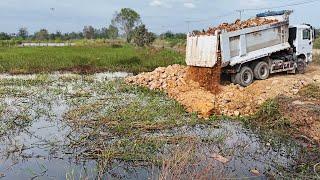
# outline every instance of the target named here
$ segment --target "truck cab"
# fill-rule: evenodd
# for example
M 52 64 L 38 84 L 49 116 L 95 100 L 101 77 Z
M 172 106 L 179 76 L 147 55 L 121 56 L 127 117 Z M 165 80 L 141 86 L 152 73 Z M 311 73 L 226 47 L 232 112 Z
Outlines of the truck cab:
M 312 51 L 314 39 L 315 39 L 314 34 L 315 34 L 314 31 L 313 27 L 307 24 L 303 24 L 301 25 L 297 25 L 290 27 L 289 32 L 289 42 L 291 46 L 294 50 L 295 55 L 299 58 L 304 60 L 307 64 L 308 63 L 312 62 Z

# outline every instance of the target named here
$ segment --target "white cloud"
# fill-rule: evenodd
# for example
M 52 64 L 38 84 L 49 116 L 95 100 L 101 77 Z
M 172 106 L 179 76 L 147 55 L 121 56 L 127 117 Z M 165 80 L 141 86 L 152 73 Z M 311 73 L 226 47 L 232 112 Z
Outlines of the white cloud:
M 196 6 L 193 1 L 195 0 L 151 0 L 149 4 L 150 6 L 157 7 L 161 7 L 170 8 L 174 7 L 183 6 L 185 8 L 196 8 Z
M 239 3 L 241 7 L 246 8 L 254 8 L 265 7 L 269 5 L 270 7 L 270 2 L 268 2 L 265 0 L 240 0 L 240 3 Z
M 195 8 L 196 7 L 194 3 L 190 2 L 185 2 L 183 5 L 184 7 L 189 8 Z
M 158 0 L 153 0 L 155 1 L 150 2 L 150 6 L 161 6 L 162 4 L 162 2 Z
M 158 7 L 162 7 L 171 8 L 172 6 L 173 5 L 169 4 L 169 2 L 165 0 L 154 0 L 150 2 L 150 6 Z

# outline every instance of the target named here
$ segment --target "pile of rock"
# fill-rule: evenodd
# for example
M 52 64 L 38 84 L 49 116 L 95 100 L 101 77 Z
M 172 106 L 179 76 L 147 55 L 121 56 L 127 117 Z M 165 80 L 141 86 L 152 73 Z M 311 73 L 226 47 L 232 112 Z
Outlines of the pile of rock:
M 143 86 L 148 88 L 152 90 L 157 89 L 162 90 L 166 90 L 174 88 L 185 85 L 186 83 L 184 80 L 185 75 L 187 70 L 187 67 L 179 65 L 171 65 L 167 67 L 159 67 L 152 72 L 144 73 L 142 73 L 136 76 L 126 78 L 126 82 L 132 84 Z
M 213 100 L 213 94 L 202 87 L 198 83 L 187 78 L 187 74 L 189 67 L 178 65 L 172 65 L 165 68 L 164 67 L 160 67 L 153 71 L 154 72 L 142 73 L 133 77 L 128 77 L 125 81 L 130 84 L 138 85 L 146 87 L 153 90 L 156 89 L 165 91 L 170 97 L 176 100 L 184 106 L 188 112 L 196 112 L 202 117 L 209 117 L 213 113 L 214 105 L 212 102 Z
M 317 72 L 320 72 L 320 67 L 310 67 L 308 73 L 291 76 L 277 76 L 261 81 L 256 81 L 248 87 L 244 88 L 238 85 L 230 84 L 226 84 L 219 87 L 220 89 L 219 93 L 213 93 L 200 86 L 200 84 L 188 78 L 190 75 L 189 67 L 178 65 L 173 65 L 165 68 L 163 67 L 157 68 L 154 72 L 143 73 L 133 77 L 129 77 L 125 80 L 127 83 L 146 87 L 150 89 L 155 89 L 162 90 L 168 94 L 172 98 L 176 100 L 184 106 L 188 112 L 194 112 L 198 113 L 200 117 L 208 117 L 213 114 L 233 116 L 246 115 L 251 115 L 255 113 L 263 102 L 270 98 L 283 94 L 287 96 L 295 96 L 301 88 L 308 84 L 315 82 L 320 82 L 320 77 Z
M 229 24 L 227 23 L 223 23 L 216 27 L 210 27 L 208 30 L 200 32 L 198 31 L 194 31 L 191 35 L 191 36 L 206 35 L 211 35 L 215 34 L 216 31 L 222 31 L 224 30 L 228 32 L 234 31 L 250 27 L 261 26 L 261 25 L 277 23 L 279 21 L 275 19 L 260 18 L 258 17 L 255 18 L 252 18 L 245 21 L 240 21 L 242 20 L 238 19 L 233 23 Z

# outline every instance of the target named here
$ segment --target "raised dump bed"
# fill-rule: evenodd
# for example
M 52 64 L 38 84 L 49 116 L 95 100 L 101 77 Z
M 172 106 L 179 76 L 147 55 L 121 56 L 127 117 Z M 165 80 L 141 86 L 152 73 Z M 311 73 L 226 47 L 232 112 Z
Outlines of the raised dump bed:
M 222 62 L 220 66 L 224 67 L 229 65 L 231 66 L 248 61 L 267 56 L 271 53 L 290 48 L 290 44 L 288 43 L 289 33 L 289 23 L 288 19 L 275 17 L 273 20 L 267 21 L 271 23 L 230 31 L 229 32 L 225 29 L 219 30 L 218 28 L 213 35 L 208 33 L 204 34 L 189 35 L 187 39 L 187 54 L 186 59 L 187 65 L 202 67 L 211 67 L 215 66 L 219 56 L 218 52 L 221 51 L 221 58 Z M 266 22 L 268 19 L 264 18 L 262 22 Z M 260 18 L 257 18 L 258 23 Z M 251 20 L 249 21 L 253 22 L 255 21 Z
M 222 68 L 221 72 L 231 75 L 232 82 L 245 86 L 250 85 L 254 79 L 264 79 L 268 78 L 270 73 L 283 72 L 288 72 L 292 73 L 299 72 L 304 72 L 306 65 L 312 61 L 313 30 L 312 26 L 308 25 L 289 27 L 289 16 L 292 11 L 282 11 L 277 13 L 270 12 L 257 15 L 257 17 L 244 21 L 238 20 L 231 24 L 224 23 L 214 28 L 210 28 L 206 31 L 189 33 L 187 38 L 186 59 L 187 65 L 197 67 L 212 68 L 217 65 Z

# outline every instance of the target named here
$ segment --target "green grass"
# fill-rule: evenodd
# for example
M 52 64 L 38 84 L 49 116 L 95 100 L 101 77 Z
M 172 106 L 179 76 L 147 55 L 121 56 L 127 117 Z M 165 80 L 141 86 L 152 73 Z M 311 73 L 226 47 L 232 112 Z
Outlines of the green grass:
M 290 121 L 284 117 L 283 116 L 280 111 L 279 107 L 279 103 L 277 99 L 270 99 L 263 103 L 259 110 L 254 116 L 250 117 L 248 121 L 250 121 L 251 125 L 256 126 L 254 127 L 259 127 L 260 130 L 268 131 L 272 131 L 272 134 L 275 133 L 283 135 L 287 135 L 288 131 L 286 130 L 290 129 Z
M 319 49 L 320 49 L 320 38 L 317 38 L 314 43 L 314 48 Z
M 299 92 L 300 95 L 308 98 L 313 98 L 320 99 L 320 85 L 315 83 L 311 84 L 310 84 L 302 88 Z
M 105 47 L 101 46 L 95 47 L 82 46 L 70 47 L 30 47 L 20 48 L 16 47 L 12 48 L 0 48 L 0 73 L 10 73 L 14 74 L 29 73 L 49 72 L 61 70 L 72 70 L 78 72 L 114 71 L 126 71 L 136 73 L 147 71 L 151 71 L 160 66 L 167 66 L 171 64 L 184 64 L 184 56 L 174 51 L 167 50 L 141 49 L 126 45 L 121 47 Z
M 165 39 L 170 45 L 172 47 L 176 46 L 177 45 L 185 45 L 186 41 L 186 39 L 172 38 L 169 38 Z
M 318 54 L 314 54 L 313 57 L 313 62 L 316 64 L 320 65 L 320 55 Z

